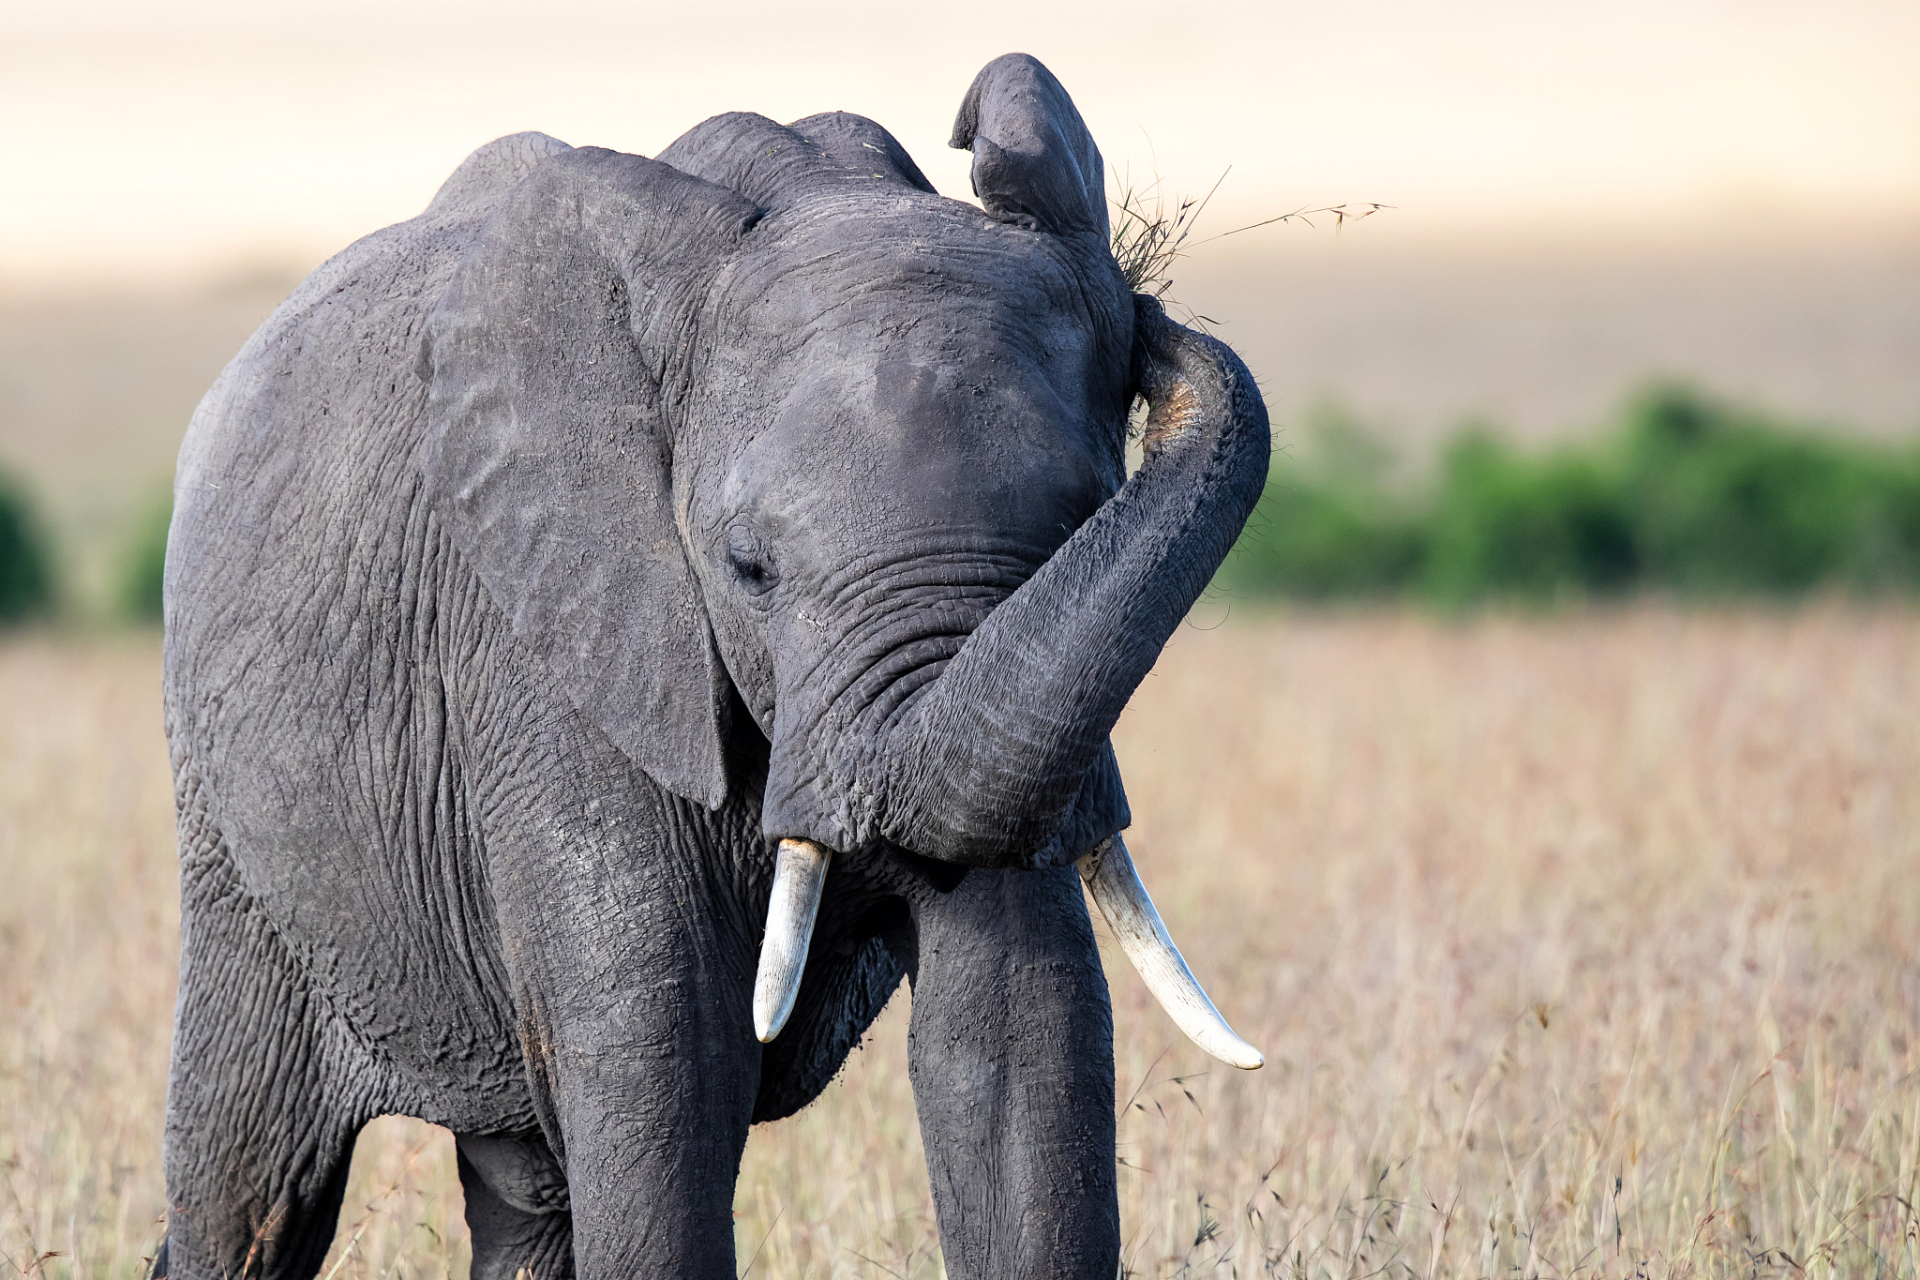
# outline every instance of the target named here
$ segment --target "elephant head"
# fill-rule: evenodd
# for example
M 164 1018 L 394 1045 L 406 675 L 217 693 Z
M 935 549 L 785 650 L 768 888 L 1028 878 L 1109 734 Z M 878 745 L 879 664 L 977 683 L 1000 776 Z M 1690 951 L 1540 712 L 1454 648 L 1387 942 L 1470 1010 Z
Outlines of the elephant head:
M 653 159 L 557 145 L 504 195 L 427 323 L 421 371 L 429 386 L 426 485 L 488 591 L 589 717 L 662 786 L 713 807 L 741 780 L 729 774 L 730 716 L 747 715 L 769 743 L 762 829 L 782 846 L 756 1010 L 763 1039 L 776 1034 L 792 998 L 825 863 L 833 852 L 885 846 L 964 867 L 1040 867 L 1075 862 L 1162 1001 L 1205 1046 L 1244 1067 L 1259 1062 L 1208 1006 L 1155 917 L 1118 836 L 1130 817 L 1108 736 L 1122 709 L 1238 534 L 1264 484 L 1269 446 L 1266 412 L 1250 374 L 1226 346 L 1169 322 L 1155 301 L 1131 294 L 1110 252 L 1101 156 L 1063 87 L 1034 58 L 1012 54 L 986 66 L 963 101 L 951 145 L 970 149 L 978 207 L 940 197 L 888 132 L 861 117 L 830 113 L 784 127 L 752 114 L 710 119 Z M 1149 402 L 1142 465 L 1126 475 L 1127 412 L 1136 395 Z

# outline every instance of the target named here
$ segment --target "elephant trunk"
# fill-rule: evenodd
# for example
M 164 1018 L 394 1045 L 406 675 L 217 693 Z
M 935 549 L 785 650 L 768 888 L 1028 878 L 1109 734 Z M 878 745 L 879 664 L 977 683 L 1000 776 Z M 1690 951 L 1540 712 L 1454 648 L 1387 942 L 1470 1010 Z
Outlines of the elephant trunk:
M 1137 298 L 1134 376 L 1149 402 L 1142 467 L 1025 583 L 994 610 L 882 741 L 879 771 L 883 835 L 923 855 L 970 865 L 1060 865 L 1078 858 L 1125 823 L 1125 807 L 1107 737 L 1131 696 L 1236 539 L 1265 485 L 1270 445 L 1266 408 L 1248 370 L 1226 345 L 1170 322 L 1153 299 Z

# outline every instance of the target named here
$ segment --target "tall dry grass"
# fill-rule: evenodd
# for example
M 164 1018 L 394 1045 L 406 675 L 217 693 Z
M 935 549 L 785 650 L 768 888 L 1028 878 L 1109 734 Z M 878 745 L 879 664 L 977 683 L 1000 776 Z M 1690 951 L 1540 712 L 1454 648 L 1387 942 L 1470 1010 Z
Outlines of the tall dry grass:
M 1651 607 L 1553 620 L 1485 619 L 1456 625 L 1400 614 L 1239 618 L 1215 631 L 1183 628 L 1116 735 L 1137 818 L 1130 844 L 1197 972 L 1270 1066 L 1249 1076 L 1214 1066 L 1175 1034 L 1121 962 L 1111 965 L 1118 1026 L 1125 1266 L 1138 1276 L 1916 1276 L 1920 1261 L 1920 615 L 1833 607 L 1792 613 L 1695 614 Z M 157 1139 L 171 976 L 171 852 L 150 653 L 15 643 L 0 654 L 0 947 L 0 1246 L 14 1272 L 129 1276 L 158 1237 Z M 940 1266 L 904 1067 L 904 995 L 818 1105 L 752 1136 L 736 1206 L 740 1265 L 756 1276 L 939 1276 Z M 332 1278 L 461 1275 L 466 1260 L 448 1140 L 413 1121 L 383 1120 L 362 1139 Z
M 63 648 L 41 641 L 13 639 L 0 646 L 0 1269 L 0 1274 L 132 1276 L 159 1240 L 164 1203 L 158 1170 L 158 1140 L 176 969 L 177 874 L 173 848 L 171 788 L 160 727 L 157 654 L 151 644 Z

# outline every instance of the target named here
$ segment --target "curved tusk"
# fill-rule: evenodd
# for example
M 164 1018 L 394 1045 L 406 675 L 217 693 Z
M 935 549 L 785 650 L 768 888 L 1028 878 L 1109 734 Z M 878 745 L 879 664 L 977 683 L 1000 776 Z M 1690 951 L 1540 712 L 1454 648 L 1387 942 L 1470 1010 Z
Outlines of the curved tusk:
M 754 989 L 752 1010 L 756 1035 L 761 1043 L 771 1042 L 785 1026 L 795 1004 L 832 850 L 812 841 L 787 838 L 778 843 L 775 875 Z
M 1235 1034 L 1202 989 L 1173 942 L 1139 878 L 1122 838 L 1116 834 L 1079 859 L 1076 865 L 1114 936 L 1154 997 L 1186 1035 L 1209 1054 L 1233 1067 L 1251 1071 L 1264 1065 L 1264 1054 Z

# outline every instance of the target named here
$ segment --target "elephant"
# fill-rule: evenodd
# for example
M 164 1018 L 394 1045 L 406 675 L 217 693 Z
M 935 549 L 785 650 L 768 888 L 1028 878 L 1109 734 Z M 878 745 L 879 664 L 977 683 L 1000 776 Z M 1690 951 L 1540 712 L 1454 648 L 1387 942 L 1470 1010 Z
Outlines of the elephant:
M 1233 352 L 1131 291 L 1111 251 L 1101 156 L 1065 88 L 1031 56 L 988 63 L 965 94 L 950 144 L 969 151 L 976 204 L 940 197 L 893 135 L 860 115 L 709 118 L 651 159 L 522 132 L 476 150 L 416 217 L 362 238 L 313 272 L 245 345 L 196 409 L 179 456 L 165 577 L 164 699 L 181 865 L 181 968 L 163 1145 L 169 1216 L 154 1276 L 312 1278 L 333 1240 L 355 1135 L 375 1115 L 414 1115 L 453 1132 L 476 1277 L 733 1277 L 732 1194 L 750 1125 L 791 1115 L 827 1085 L 904 977 L 912 986 L 909 1069 L 947 1270 L 956 1277 L 1113 1276 L 1119 1254 L 1111 1007 L 1087 904 L 1093 899 L 1179 1025 L 1236 1066 L 1259 1065 L 1194 982 L 1140 885 L 1122 835 L 1131 819 L 1109 731 L 1238 535 L 1266 481 L 1270 427 L 1256 383 Z M 1129 475 L 1129 411 L 1149 407 Z

